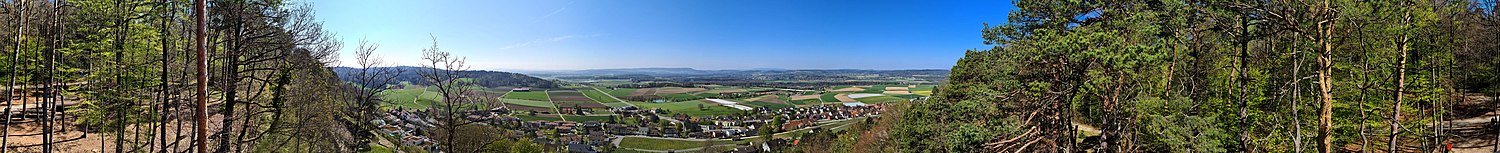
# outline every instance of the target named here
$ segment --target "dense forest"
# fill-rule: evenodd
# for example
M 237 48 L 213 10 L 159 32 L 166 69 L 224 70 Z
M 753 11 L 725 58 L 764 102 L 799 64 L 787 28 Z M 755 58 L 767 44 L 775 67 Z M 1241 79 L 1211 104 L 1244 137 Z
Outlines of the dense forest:
M 396 83 L 390 77 L 404 74 L 381 70 L 342 80 L 332 66 L 339 65 L 338 51 L 345 45 L 334 34 L 323 29 L 310 4 L 277 0 L 216 0 L 198 5 L 186 0 L 77 0 L 61 1 L 39 0 L 0 1 L 0 47 L 4 52 L 0 80 L 4 80 L 6 101 L 4 139 L 0 139 L 0 147 L 7 151 L 34 152 L 52 151 L 73 152 L 102 151 L 142 152 L 343 152 L 353 152 L 370 149 L 373 135 L 370 120 L 379 109 L 378 95 L 386 88 L 360 85 Z M 434 148 L 452 152 L 539 152 L 540 147 L 523 141 L 500 141 L 505 130 L 467 131 L 473 124 L 456 116 L 473 108 L 466 98 L 495 98 L 468 95 L 473 86 L 500 86 L 521 84 L 543 87 L 556 86 L 550 82 L 515 74 L 468 71 L 462 59 L 437 48 L 435 37 L 432 48 L 423 50 L 423 64 L 405 73 L 437 86 L 446 103 L 434 104 L 432 114 L 441 128 L 430 133 L 443 142 Z M 373 53 L 377 45 L 360 43 L 356 52 L 360 61 L 349 61 L 364 66 L 385 65 Z M 470 82 L 470 74 L 488 80 L 525 79 L 520 82 Z M 201 45 L 208 58 L 202 59 L 194 48 Z M 197 92 L 201 84 L 208 92 Z M 199 79 L 194 75 L 202 73 L 207 78 Z M 398 148 L 419 151 L 423 148 Z M 206 101 L 194 101 L 206 96 Z
M 1495 110 L 1493 97 L 1497 90 L 1500 48 L 1500 22 L 1495 1 L 1393 0 L 1365 1 L 1339 0 L 1309 1 L 1210 1 L 1188 0 L 1094 1 L 1018 0 L 1006 23 L 988 24 L 982 31 L 983 43 L 995 47 L 969 51 L 955 66 L 948 83 L 931 100 L 915 102 L 886 122 L 895 124 L 866 133 L 889 136 L 878 140 L 861 139 L 882 147 L 853 147 L 857 149 L 886 149 L 904 152 L 1074 152 L 1090 150 L 1100 152 L 1439 152 L 1451 147 L 1491 146 L 1492 140 L 1476 144 L 1465 140 L 1496 137 L 1489 125 L 1462 124 L 1448 121 L 1479 117 Z

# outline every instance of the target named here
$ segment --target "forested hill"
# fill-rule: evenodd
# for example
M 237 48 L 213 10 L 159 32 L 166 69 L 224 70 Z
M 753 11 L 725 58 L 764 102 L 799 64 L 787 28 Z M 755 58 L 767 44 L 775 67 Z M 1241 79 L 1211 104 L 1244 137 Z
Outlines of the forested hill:
M 543 88 L 558 88 L 557 84 L 551 81 L 517 73 L 495 71 L 475 70 L 459 71 L 459 73 L 466 78 L 473 78 L 475 84 L 486 87 L 520 87 Z M 403 66 L 397 67 L 389 67 L 401 71 L 400 75 L 396 76 L 392 83 L 408 82 L 421 85 L 430 85 L 431 82 L 421 77 L 417 72 L 421 70 L 430 68 Z M 338 73 L 340 80 L 353 80 L 360 69 L 347 67 L 333 67 L 334 71 Z
M 1493 123 L 1453 124 L 1464 119 L 1487 121 L 1493 116 L 1465 115 L 1490 113 L 1496 109 L 1475 99 L 1497 94 L 1500 45 L 1500 12 L 1493 1 L 1472 6 L 1466 1 L 1096 1 L 1016 0 L 1008 22 L 989 25 L 976 35 L 993 48 L 970 50 L 952 69 L 948 84 L 938 89 L 930 100 L 918 101 L 890 116 L 900 121 L 889 130 L 893 145 L 903 152 L 1399 152 L 1447 152 L 1444 147 L 1456 149 L 1481 148 L 1488 152 L 1495 133 L 1464 135 L 1465 129 L 1481 129 Z

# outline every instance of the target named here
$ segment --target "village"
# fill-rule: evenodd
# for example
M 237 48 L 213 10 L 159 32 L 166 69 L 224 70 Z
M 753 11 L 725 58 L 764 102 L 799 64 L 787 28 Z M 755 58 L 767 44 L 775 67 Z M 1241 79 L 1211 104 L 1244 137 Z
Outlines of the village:
M 599 148 L 615 148 L 624 137 L 640 137 L 672 139 L 736 141 L 761 137 L 762 130 L 772 130 L 776 132 L 812 129 L 818 124 L 864 117 L 878 116 L 884 106 L 880 104 L 868 104 L 853 102 L 833 105 L 815 105 L 774 109 L 763 107 L 752 108 L 745 114 L 735 114 L 700 116 L 678 115 L 666 115 L 668 111 L 660 108 L 645 109 L 634 106 L 607 109 L 611 113 L 608 119 L 601 121 L 567 121 L 525 120 L 509 114 L 534 114 L 538 112 L 515 112 L 504 107 L 499 107 L 487 110 L 466 112 L 466 120 L 518 131 L 516 136 L 529 139 L 548 148 L 564 148 L 570 152 L 598 152 Z M 370 121 L 381 128 L 380 133 L 399 139 L 401 145 L 414 146 L 433 151 L 438 144 L 423 133 L 433 130 L 435 121 L 426 113 L 436 110 L 425 110 L 397 108 L 385 112 L 380 119 Z M 736 150 L 752 150 L 787 145 L 788 140 L 781 139 L 765 143 L 765 147 L 747 146 Z

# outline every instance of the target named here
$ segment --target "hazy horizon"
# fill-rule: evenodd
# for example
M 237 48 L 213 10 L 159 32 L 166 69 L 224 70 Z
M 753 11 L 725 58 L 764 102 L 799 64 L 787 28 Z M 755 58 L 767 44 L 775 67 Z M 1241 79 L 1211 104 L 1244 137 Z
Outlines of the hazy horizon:
M 395 65 L 418 65 L 421 50 L 430 46 L 435 36 L 440 49 L 467 58 L 473 70 L 569 70 L 660 67 L 708 70 L 775 69 L 872 69 L 877 70 L 950 69 L 967 49 L 985 49 L 991 47 L 981 43 L 982 23 L 999 23 L 1013 6 L 1003 1 L 743 1 L 739 2 L 660 0 L 634 1 L 463 1 L 417 3 L 337 0 L 312 0 L 321 20 L 325 21 L 325 29 L 338 33 L 344 43 L 340 66 L 352 66 L 352 52 L 362 37 L 381 46 L 376 52 Z

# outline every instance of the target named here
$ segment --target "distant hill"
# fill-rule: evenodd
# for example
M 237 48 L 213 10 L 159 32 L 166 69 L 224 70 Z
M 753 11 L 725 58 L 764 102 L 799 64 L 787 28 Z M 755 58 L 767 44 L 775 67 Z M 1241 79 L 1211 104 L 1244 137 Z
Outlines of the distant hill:
M 460 74 L 476 80 L 476 84 L 485 87 L 520 87 L 543 88 L 558 88 L 559 86 L 554 82 L 547 80 L 523 74 L 497 71 L 475 70 L 461 71 Z M 429 81 L 424 79 L 415 72 L 429 68 L 401 66 L 396 68 L 403 71 L 402 75 L 398 76 L 393 83 L 406 82 L 422 85 L 431 85 Z M 354 76 L 360 69 L 347 67 L 333 67 L 334 71 L 338 73 L 340 80 L 352 80 Z
M 599 69 L 577 70 L 540 71 L 526 71 L 521 73 L 545 76 L 554 75 L 700 75 L 717 73 L 714 71 L 699 70 L 691 68 L 620 68 L 618 69 Z

